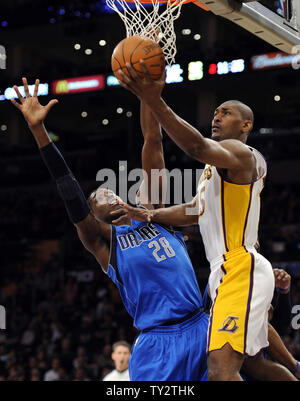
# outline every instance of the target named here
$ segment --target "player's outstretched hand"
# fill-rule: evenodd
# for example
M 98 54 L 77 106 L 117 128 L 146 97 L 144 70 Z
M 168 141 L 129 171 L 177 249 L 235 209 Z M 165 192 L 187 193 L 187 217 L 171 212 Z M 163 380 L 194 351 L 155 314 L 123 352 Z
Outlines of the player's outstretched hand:
M 126 213 L 126 217 L 136 220 L 141 221 L 147 222 L 151 222 L 152 215 L 152 211 L 147 209 L 141 208 L 133 207 L 125 203 L 121 203 L 124 209 L 124 213 Z M 117 224 L 119 219 L 115 218 L 120 215 L 119 210 L 115 211 L 110 212 L 110 213 L 112 220 L 112 224 Z
M 287 293 L 289 292 L 291 281 L 291 277 L 285 270 L 274 268 L 273 271 L 275 279 L 275 287 Z
M 15 100 L 16 99 L 11 99 L 11 101 L 22 113 L 29 126 L 33 128 L 34 127 L 42 124 L 46 117 L 52 106 L 59 102 L 55 99 L 51 100 L 46 106 L 42 106 L 39 102 L 37 95 L 38 93 L 39 82 L 38 78 L 35 82 L 34 93 L 32 97 L 30 96 L 28 87 L 27 78 L 22 78 L 25 94 L 25 98 L 21 95 L 19 90 L 16 85 L 13 87 L 19 99 L 20 103 Z
M 165 82 L 165 70 L 159 80 L 153 80 L 143 60 L 140 60 L 140 64 L 142 68 L 144 75 L 143 79 L 140 77 L 130 63 L 126 63 L 126 67 L 129 74 L 129 77 L 120 70 L 118 72 L 121 77 L 120 84 L 125 88 L 129 90 L 137 96 L 141 100 L 145 102 L 150 105 L 155 102 L 160 98 Z

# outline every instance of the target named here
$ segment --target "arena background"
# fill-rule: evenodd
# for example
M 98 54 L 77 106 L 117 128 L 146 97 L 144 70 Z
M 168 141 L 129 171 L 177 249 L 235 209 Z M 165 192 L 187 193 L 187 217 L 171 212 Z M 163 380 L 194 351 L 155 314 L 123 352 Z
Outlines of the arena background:
M 0 203 L 1 207 L 0 228 L 1 282 L 0 304 L 6 308 L 6 329 L 0 331 L 0 380 L 42 380 L 53 364 L 59 365 L 60 380 L 99 380 L 112 369 L 110 356 L 112 343 L 122 339 L 132 343 L 137 334 L 114 286 L 79 242 L 48 172 L 42 162 L 31 134 L 21 115 L 8 100 L 13 84 L 22 85 L 21 78 L 25 75 L 31 84 L 37 78 L 48 86 L 48 94 L 39 98 L 43 105 L 52 98 L 60 100 L 47 117 L 46 126 L 87 194 L 97 186 L 96 174 L 99 169 L 110 168 L 118 173 L 120 161 L 127 161 L 127 170 L 140 167 L 142 138 L 139 122 L 139 102 L 132 94 L 114 83 L 110 66 L 110 58 L 115 45 L 126 36 L 120 17 L 106 10 L 104 1 L 8 0 L 0 4 L 0 44 L 6 48 L 6 68 L 0 70 Z M 252 107 L 255 115 L 255 126 L 248 143 L 261 151 L 267 159 L 269 171 L 262 197 L 262 211 L 259 237 L 262 253 L 277 267 L 286 269 L 292 276 L 291 305 L 300 305 L 300 225 L 299 170 L 300 133 L 299 94 L 300 72 L 289 64 L 258 70 L 254 69 L 253 56 L 278 52 L 272 46 L 228 22 L 188 4 L 183 7 L 181 17 L 175 22 L 178 53 L 175 61 L 181 66 L 169 73 L 169 79 L 177 81 L 166 85 L 162 96 L 178 114 L 196 127 L 206 136 L 210 136 L 210 120 L 216 106 L 228 99 L 239 99 Z M 209 268 L 197 226 L 183 231 L 202 291 L 207 283 Z M 94 91 L 64 94 L 53 93 L 53 81 L 99 75 L 103 86 Z M 169 170 L 204 167 L 189 158 L 164 134 L 166 166 Z M 296 358 L 300 360 L 299 331 L 290 326 L 283 337 L 285 344 Z M 202 62 L 195 73 L 189 62 Z

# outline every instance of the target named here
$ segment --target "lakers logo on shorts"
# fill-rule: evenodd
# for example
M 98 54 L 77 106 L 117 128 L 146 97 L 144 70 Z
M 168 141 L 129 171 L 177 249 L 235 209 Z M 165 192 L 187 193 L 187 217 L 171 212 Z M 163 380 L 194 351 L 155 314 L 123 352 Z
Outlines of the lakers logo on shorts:
M 222 328 L 218 329 L 218 332 L 229 332 L 234 333 L 239 327 L 236 321 L 240 318 L 233 316 L 229 316 L 224 320 Z

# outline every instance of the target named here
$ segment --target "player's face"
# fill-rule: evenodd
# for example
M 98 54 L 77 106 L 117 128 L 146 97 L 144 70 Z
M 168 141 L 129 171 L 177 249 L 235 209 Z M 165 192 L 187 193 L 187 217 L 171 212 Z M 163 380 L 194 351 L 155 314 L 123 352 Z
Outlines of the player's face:
M 130 352 L 128 348 L 122 345 L 118 345 L 115 350 L 112 354 L 112 358 L 115 364 L 115 366 L 118 371 L 122 371 L 126 369 L 127 369 L 130 355 Z
M 218 107 L 215 111 L 213 120 L 212 121 L 212 134 L 211 138 L 214 140 L 219 141 L 226 139 L 239 139 L 239 138 L 243 132 L 242 129 L 243 121 L 239 109 L 235 106 L 231 105 L 230 102 L 225 102 Z
M 111 218 L 110 211 L 120 210 L 120 216 L 123 212 L 123 207 L 118 203 L 123 201 L 111 190 L 103 188 L 99 188 L 91 194 L 90 198 L 90 203 L 94 216 L 98 219 L 106 222 L 111 223 Z M 124 218 L 124 222 L 120 222 L 119 224 L 127 224 Z

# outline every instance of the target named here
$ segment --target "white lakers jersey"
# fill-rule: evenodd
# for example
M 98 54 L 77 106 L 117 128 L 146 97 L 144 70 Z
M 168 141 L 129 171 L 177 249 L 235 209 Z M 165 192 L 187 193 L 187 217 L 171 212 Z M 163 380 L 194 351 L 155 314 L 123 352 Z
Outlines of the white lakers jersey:
M 198 218 L 199 226 L 205 248 L 207 258 L 211 265 L 226 253 L 232 250 L 243 246 L 253 248 L 257 242 L 260 211 L 260 192 L 262 191 L 267 170 L 265 159 L 256 149 L 249 147 L 252 151 L 256 159 L 257 178 L 256 181 L 250 184 L 237 184 L 231 183 L 223 179 L 219 174 L 215 166 L 206 165 L 198 184 L 197 192 Z

